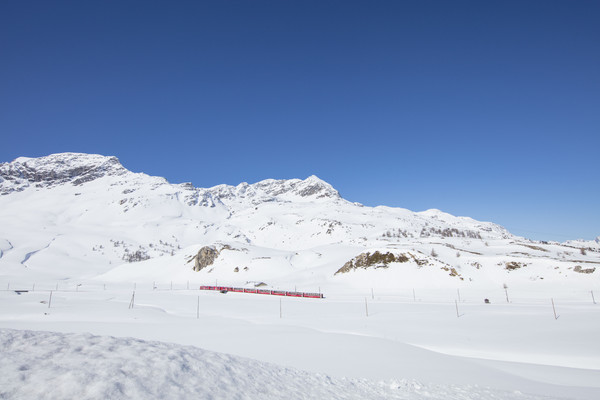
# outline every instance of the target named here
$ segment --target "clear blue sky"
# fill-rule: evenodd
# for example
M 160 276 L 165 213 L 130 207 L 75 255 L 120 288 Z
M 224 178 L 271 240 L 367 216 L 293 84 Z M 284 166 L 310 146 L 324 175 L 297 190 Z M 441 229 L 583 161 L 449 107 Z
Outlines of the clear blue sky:
M 399 206 L 417 211 L 432 208 L 501 224 L 514 233 L 541 240 L 592 239 L 600 234 L 600 1 L 259 1 L 6 1 L 0 3 L 0 162 L 67 151 L 116 155 L 126 168 L 204 187 L 277 178 L 303 178 L 314 174 L 331 183 L 347 199 L 369 205 Z

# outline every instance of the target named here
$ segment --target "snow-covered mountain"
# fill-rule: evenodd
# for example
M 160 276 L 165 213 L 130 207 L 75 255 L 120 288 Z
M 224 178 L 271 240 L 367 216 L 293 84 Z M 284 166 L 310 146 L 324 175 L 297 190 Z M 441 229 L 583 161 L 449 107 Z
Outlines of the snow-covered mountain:
M 514 236 L 496 224 L 453 216 L 438 210 L 419 212 L 398 208 L 365 206 L 345 200 L 332 186 L 316 177 L 200 188 L 129 171 L 114 157 L 67 153 L 38 158 L 21 158 L 0 165 L 0 305 L 0 373 L 9 384 L 0 385 L 0 398 L 42 397 L 47 398 L 155 398 L 174 397 L 249 398 L 256 394 L 266 398 L 503 398 L 557 398 L 596 399 L 600 391 L 599 382 L 597 303 L 600 241 L 536 242 Z M 324 299 L 266 296 L 198 290 L 200 284 L 221 284 L 325 293 Z
M 220 279 L 231 283 L 266 282 L 270 285 L 281 285 L 291 281 L 314 287 L 325 281 L 355 286 L 377 281 L 382 285 L 425 285 L 461 282 L 484 282 L 498 284 L 515 279 L 522 280 L 565 279 L 581 281 L 591 277 L 600 261 L 600 244 L 598 239 L 594 242 L 538 243 L 514 236 L 499 225 L 451 215 L 438 210 L 420 212 L 388 207 L 369 207 L 347 201 L 329 184 L 314 176 L 304 179 L 266 180 L 252 184 L 221 185 L 210 188 L 197 188 L 189 184 L 172 184 L 162 178 L 129 171 L 114 157 L 73 153 L 62 153 L 39 158 L 18 158 L 12 162 L 0 164 L 0 269 L 7 276 L 33 275 L 40 279 L 99 278 L 109 280 Z M 203 268 L 193 268 L 198 251 L 207 246 L 214 250 L 214 260 Z

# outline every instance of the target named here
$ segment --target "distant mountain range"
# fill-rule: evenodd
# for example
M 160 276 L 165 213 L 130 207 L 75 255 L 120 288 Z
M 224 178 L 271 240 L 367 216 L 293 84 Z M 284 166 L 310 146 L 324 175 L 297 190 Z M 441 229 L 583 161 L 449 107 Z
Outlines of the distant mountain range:
M 326 283 L 359 286 L 376 283 L 393 287 L 435 285 L 499 284 L 512 281 L 572 282 L 585 285 L 600 266 L 600 237 L 594 241 L 536 242 L 515 236 L 499 225 L 451 215 L 438 210 L 420 212 L 388 207 L 369 207 L 347 201 L 329 184 L 314 176 L 305 179 L 271 180 L 233 186 L 221 185 L 210 188 L 196 188 L 190 184 L 171 184 L 163 178 L 127 171 L 115 157 L 73 153 L 61 153 L 39 158 L 21 158 L 0 165 L 0 275 L 8 279 L 56 280 L 61 279 L 89 279 L 127 281 L 178 279 L 215 280 L 247 285 L 262 283 L 273 286 L 290 285 L 293 281 L 312 287 Z

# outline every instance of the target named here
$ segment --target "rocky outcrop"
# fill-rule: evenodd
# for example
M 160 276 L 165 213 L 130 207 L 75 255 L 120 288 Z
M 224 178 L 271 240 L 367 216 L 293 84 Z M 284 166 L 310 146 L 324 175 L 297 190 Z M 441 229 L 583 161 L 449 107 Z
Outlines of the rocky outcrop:
M 582 268 L 582 267 L 578 265 L 574 267 L 573 271 L 576 272 L 586 274 L 590 274 L 594 272 L 595 272 L 596 267 L 588 268 Z
M 517 262 L 515 261 L 505 262 L 505 269 L 510 271 L 513 270 L 519 269 L 527 266 L 527 264 L 525 263 Z
M 388 268 L 389 263 L 405 263 L 412 260 L 419 266 L 428 264 L 427 260 L 416 258 L 412 253 L 401 253 L 397 255 L 389 252 L 383 253 L 376 251 L 372 253 L 368 252 L 360 254 L 351 260 L 345 263 L 343 267 L 338 270 L 334 275 L 345 273 L 361 268 L 365 269 L 370 268 Z
M 194 264 L 193 271 L 200 271 L 208 266 L 213 264 L 218 257 L 221 252 L 214 246 L 205 246 L 201 248 L 193 259 L 194 260 Z

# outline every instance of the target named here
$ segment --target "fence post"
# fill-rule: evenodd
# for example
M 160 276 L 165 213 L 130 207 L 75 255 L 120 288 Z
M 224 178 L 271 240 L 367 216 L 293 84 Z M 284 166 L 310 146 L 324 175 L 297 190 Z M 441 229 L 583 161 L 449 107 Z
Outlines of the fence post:
M 134 307 L 134 303 L 135 291 L 133 291 L 132 297 L 129 305 L 129 309 L 135 308 Z
M 555 320 L 558 319 L 559 316 L 557 316 L 554 303 L 552 297 L 551 300 L 554 314 Z

